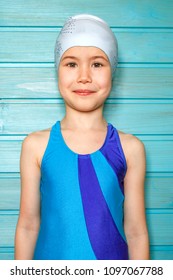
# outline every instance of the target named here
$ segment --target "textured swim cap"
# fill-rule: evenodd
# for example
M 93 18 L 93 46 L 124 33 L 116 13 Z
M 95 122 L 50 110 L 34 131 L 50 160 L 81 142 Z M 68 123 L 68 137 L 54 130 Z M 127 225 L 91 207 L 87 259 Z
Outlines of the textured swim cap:
M 68 19 L 61 30 L 59 35 L 56 41 L 55 48 L 55 65 L 57 69 L 58 69 L 61 58 L 65 51 L 72 47 L 79 46 L 89 46 L 96 47 L 102 50 L 107 56 L 111 65 L 112 75 L 113 75 L 116 68 L 117 62 L 118 50 L 117 41 L 115 36 L 111 29 L 106 22 L 99 18 L 95 16 L 86 14 L 80 14 L 82 15 L 77 15 Z

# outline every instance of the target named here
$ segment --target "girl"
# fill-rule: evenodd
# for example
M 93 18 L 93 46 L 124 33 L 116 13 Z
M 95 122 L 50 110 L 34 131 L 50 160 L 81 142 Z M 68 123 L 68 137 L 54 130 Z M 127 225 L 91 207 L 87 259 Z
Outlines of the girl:
M 16 231 L 15 248 L 15 259 L 97 259 L 101 260 L 136 259 L 149 259 L 149 253 L 148 236 L 145 217 L 144 197 L 145 153 L 143 144 L 135 137 L 119 131 L 103 117 L 104 102 L 110 93 L 114 74 L 117 62 L 117 41 L 112 31 L 103 20 L 95 16 L 82 14 L 71 18 L 64 25 L 56 42 L 55 51 L 55 60 L 58 73 L 58 84 L 60 93 L 64 100 L 66 112 L 64 118 L 56 123 L 49 129 L 32 133 L 26 137 L 22 145 L 21 158 L 21 202 L 20 213 Z

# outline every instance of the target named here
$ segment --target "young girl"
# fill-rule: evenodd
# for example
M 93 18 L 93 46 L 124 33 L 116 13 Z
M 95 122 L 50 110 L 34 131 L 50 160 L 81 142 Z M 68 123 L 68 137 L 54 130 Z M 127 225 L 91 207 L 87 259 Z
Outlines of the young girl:
M 56 123 L 49 129 L 32 133 L 26 137 L 22 145 L 21 160 L 21 205 L 19 218 L 16 231 L 15 254 L 15 259 L 68 259 L 79 260 L 96 259 L 100 260 L 137 259 L 149 259 L 149 253 L 148 236 L 145 217 L 144 194 L 145 160 L 145 153 L 143 144 L 136 137 L 119 131 L 103 117 L 104 102 L 111 92 L 112 80 L 117 62 L 117 41 L 112 31 L 104 21 L 94 16 L 82 14 L 71 18 L 64 25 L 56 42 L 55 53 L 55 58 L 58 75 L 58 82 L 59 90 L 64 100 L 66 112 L 64 118 Z

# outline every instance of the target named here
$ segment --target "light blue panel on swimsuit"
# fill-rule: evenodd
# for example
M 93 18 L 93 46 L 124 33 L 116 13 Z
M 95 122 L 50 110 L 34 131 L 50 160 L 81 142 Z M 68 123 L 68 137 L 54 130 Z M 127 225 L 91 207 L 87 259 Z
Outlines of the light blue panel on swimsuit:
M 119 185 L 118 179 L 115 173 L 110 165 L 106 159 L 101 152 L 98 151 L 98 152 L 91 155 L 92 162 L 97 175 L 98 180 L 103 194 L 109 209 L 116 225 L 120 233 L 124 240 L 126 240 L 123 228 L 123 210 L 122 206 L 124 199 L 121 189 Z
M 41 214 L 42 220 L 38 239 L 35 251 L 35 259 L 79 259 L 83 259 L 83 249 L 85 246 L 85 259 L 96 259 L 92 249 L 87 232 L 81 198 L 78 176 L 78 159 L 77 155 L 67 148 L 59 134 L 59 123 L 53 126 L 47 148 L 44 154 L 41 167 L 42 171 L 41 186 L 41 197 L 42 203 Z

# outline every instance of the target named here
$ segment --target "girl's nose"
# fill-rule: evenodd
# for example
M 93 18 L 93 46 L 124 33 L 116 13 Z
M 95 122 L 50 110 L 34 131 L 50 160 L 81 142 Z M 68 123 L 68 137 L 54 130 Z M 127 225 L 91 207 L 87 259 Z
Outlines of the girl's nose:
M 84 66 L 82 67 L 80 67 L 79 70 L 78 78 L 78 82 L 86 84 L 84 83 L 90 83 L 92 80 L 91 74 L 91 70 L 90 67 Z

